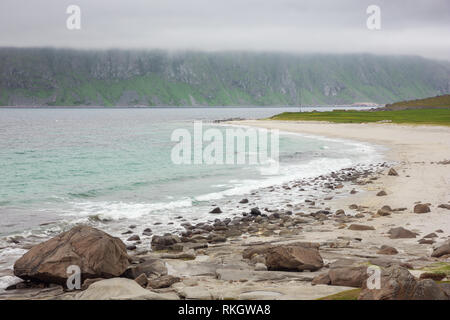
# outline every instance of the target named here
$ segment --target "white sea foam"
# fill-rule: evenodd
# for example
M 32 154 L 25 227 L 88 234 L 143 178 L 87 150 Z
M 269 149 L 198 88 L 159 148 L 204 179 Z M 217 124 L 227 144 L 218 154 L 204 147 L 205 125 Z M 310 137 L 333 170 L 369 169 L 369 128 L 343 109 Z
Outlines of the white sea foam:
M 193 201 L 200 202 L 206 202 L 235 196 L 248 194 L 257 189 L 278 185 L 294 180 L 313 177 L 330 173 L 359 163 L 372 163 L 381 159 L 375 147 L 369 144 L 345 140 L 293 133 L 282 133 L 302 136 L 306 138 L 343 144 L 349 147 L 350 158 L 321 158 L 312 160 L 304 163 L 290 164 L 281 164 L 279 171 L 275 174 L 271 171 L 271 166 L 266 164 L 257 167 L 261 176 L 261 179 L 231 179 L 225 184 L 214 184 L 210 188 L 227 188 L 221 191 L 208 193 L 179 200 L 176 200 L 172 197 L 166 197 L 170 201 L 165 202 L 149 203 L 139 203 L 100 201 L 93 201 L 73 202 L 72 204 L 77 216 L 84 218 L 95 215 L 102 219 L 111 219 L 115 220 L 126 219 L 136 219 L 144 216 L 148 216 L 161 211 L 168 212 L 181 209 L 188 209 L 193 206 Z M 164 216 L 159 219 L 166 220 Z M 328 150 L 331 147 L 326 146 Z M 68 212 L 70 215 L 74 212 Z M 183 210 L 185 214 L 187 210 Z
M 216 201 L 224 198 L 248 194 L 257 189 L 283 184 L 293 180 L 309 178 L 325 174 L 358 164 L 367 164 L 376 162 L 381 159 L 376 146 L 370 144 L 343 139 L 331 138 L 306 134 L 286 132 L 280 132 L 281 135 L 291 135 L 311 139 L 323 145 L 319 148 L 329 153 L 330 157 L 317 158 L 306 162 L 294 163 L 281 163 L 277 172 L 273 172 L 270 161 L 257 167 L 260 177 L 256 179 L 234 177 L 224 183 L 211 184 L 210 190 L 219 188 L 223 190 L 197 195 L 187 195 L 182 200 L 172 196 L 167 196 L 165 201 L 151 203 L 145 202 L 97 201 L 93 200 L 72 202 L 72 208 L 66 211 L 67 215 L 76 216 L 82 220 L 94 215 L 102 219 L 120 220 L 125 219 L 136 219 L 147 216 L 152 216 L 152 220 L 157 219 L 161 222 L 168 220 L 168 215 L 174 213 L 182 213 L 188 216 L 206 213 L 210 210 L 192 210 L 193 206 L 211 205 L 201 202 Z M 342 157 L 342 153 L 333 159 L 333 153 L 339 145 L 348 148 L 348 157 Z M 255 167 L 243 167 L 244 170 L 250 169 L 255 171 Z
M 0 291 L 1 291 L 12 285 L 16 284 L 22 281 L 23 280 L 19 278 L 14 276 L 2 276 L 4 277 L 0 277 Z
M 195 197 L 195 200 L 200 201 L 218 200 L 228 196 L 242 195 L 247 194 L 256 189 L 260 188 L 264 188 L 285 183 L 294 180 L 304 178 L 309 178 L 324 174 L 326 174 L 352 165 L 354 163 L 349 159 L 319 159 L 311 161 L 305 164 L 297 165 L 291 165 L 280 168 L 280 175 L 260 180 L 250 180 L 230 181 L 230 186 L 234 181 L 234 186 L 224 191 L 205 194 Z M 259 169 L 264 170 L 264 167 Z
M 153 203 L 136 203 L 120 202 L 98 201 L 72 202 L 73 208 L 77 213 L 77 216 L 84 217 L 95 215 L 102 219 L 111 219 L 115 220 L 124 219 L 135 219 L 149 214 L 156 211 L 167 210 L 171 210 L 179 208 L 192 206 L 192 199 L 183 199 L 183 200 Z M 71 211 L 67 214 L 74 214 Z
M 23 254 L 27 252 L 26 250 L 19 248 L 5 248 L 0 251 L 0 263 L 1 267 L 7 269 L 7 268 L 11 268 L 16 260 L 16 259 L 20 258 Z

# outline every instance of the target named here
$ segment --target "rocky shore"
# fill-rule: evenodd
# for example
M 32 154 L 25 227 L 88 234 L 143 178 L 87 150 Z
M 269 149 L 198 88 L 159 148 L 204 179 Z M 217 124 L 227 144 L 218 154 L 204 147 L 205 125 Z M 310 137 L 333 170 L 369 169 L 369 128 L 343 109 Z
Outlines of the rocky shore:
M 284 192 L 288 200 L 281 207 L 258 207 L 258 191 L 234 204 L 243 212 L 232 217 L 224 217 L 224 208 L 211 207 L 211 220 L 203 222 L 186 221 L 182 224 L 184 231 L 167 234 L 153 234 L 151 227 L 133 226 L 123 232 L 125 239 L 120 239 L 90 226 L 80 225 L 37 245 L 23 248 L 29 250 L 14 264 L 14 270 L 2 270 L 3 274 L 15 275 L 23 279 L 0 294 L 0 299 L 293 299 L 415 299 L 450 300 L 450 229 L 449 164 L 448 157 L 449 130 L 423 129 L 421 137 L 411 136 L 403 145 L 395 141 L 400 135 L 383 136 L 374 141 L 392 147 L 387 154 L 390 162 L 361 167 L 348 168 L 312 179 L 295 181 L 267 188 Z M 66 289 L 67 269 L 71 265 L 80 266 L 82 278 L 81 288 L 77 290 Z M 368 288 L 368 281 L 374 268 L 380 272 L 380 289 Z M 359 135 L 374 135 L 360 127 Z M 341 137 L 351 138 L 342 130 Z

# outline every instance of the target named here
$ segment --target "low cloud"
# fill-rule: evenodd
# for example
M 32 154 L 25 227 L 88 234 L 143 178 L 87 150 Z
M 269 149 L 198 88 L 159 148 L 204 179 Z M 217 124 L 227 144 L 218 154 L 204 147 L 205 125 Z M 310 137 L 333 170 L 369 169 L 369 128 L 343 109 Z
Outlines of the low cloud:
M 94 0 L 42 0 L 38 1 L 2 0 L 0 4 L 0 46 L 45 46 L 83 48 L 137 48 L 181 50 L 188 49 L 213 51 L 222 50 L 237 50 L 278 51 L 308 53 L 344 53 L 367 52 L 379 54 L 409 54 L 450 60 L 450 1 L 444 0 L 388 0 L 376 1 L 354 0 L 226 0 Z M 66 28 L 66 8 L 73 3 L 81 8 L 81 30 L 71 31 Z M 381 8 L 381 30 L 371 31 L 366 28 L 366 8 L 373 3 Z

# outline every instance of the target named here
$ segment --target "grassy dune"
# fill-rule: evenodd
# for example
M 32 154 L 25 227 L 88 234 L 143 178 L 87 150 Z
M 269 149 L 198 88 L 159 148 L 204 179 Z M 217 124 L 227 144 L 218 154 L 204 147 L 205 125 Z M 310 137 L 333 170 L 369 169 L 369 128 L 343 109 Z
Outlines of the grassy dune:
M 450 107 L 450 95 L 443 95 L 439 96 L 422 99 L 412 100 L 406 101 L 402 101 L 391 104 L 386 105 L 386 108 L 389 109 L 396 110 L 404 108 L 414 108 L 418 107 L 418 108 L 422 107 L 433 108 L 446 108 Z
M 339 123 L 361 123 L 387 121 L 394 123 L 413 124 L 429 124 L 450 126 L 450 108 L 445 108 L 441 109 L 419 109 L 409 110 L 387 111 L 341 111 L 319 112 L 287 112 L 276 115 L 269 119 L 276 120 L 309 121 L 323 121 Z

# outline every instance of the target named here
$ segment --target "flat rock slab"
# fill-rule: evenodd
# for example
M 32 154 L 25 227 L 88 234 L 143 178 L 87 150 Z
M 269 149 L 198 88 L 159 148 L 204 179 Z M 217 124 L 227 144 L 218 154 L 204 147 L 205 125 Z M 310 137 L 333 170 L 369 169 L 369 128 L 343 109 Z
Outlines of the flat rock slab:
M 210 257 L 207 261 L 201 260 L 193 260 L 187 261 L 183 260 L 169 259 L 165 260 L 169 275 L 180 277 L 203 276 L 209 276 L 216 277 L 216 270 L 221 269 L 243 270 L 254 271 L 248 264 L 241 261 L 234 261 L 232 260 L 228 263 L 224 263 L 224 259 L 220 261 L 216 259 L 210 259 Z
M 205 262 L 187 261 L 171 259 L 166 261 L 166 265 L 168 270 L 168 274 L 170 275 L 182 277 L 197 276 L 215 276 L 217 269 L 222 267 L 222 264 Z
M 39 288 L 31 289 L 19 289 L 7 291 L 0 292 L 0 300 L 48 300 L 61 299 L 61 297 L 65 295 L 64 291 L 61 285 L 56 287 L 43 289 Z
M 264 289 L 247 292 L 245 292 L 239 295 L 238 299 L 259 300 L 315 300 L 330 295 L 336 294 L 340 292 L 355 289 L 350 287 L 336 286 L 320 285 L 312 286 L 307 284 L 287 285 L 283 288 L 266 286 Z
M 88 289 L 75 295 L 74 299 L 77 300 L 179 300 L 178 296 L 176 294 L 166 293 L 156 293 L 143 288 L 133 280 L 122 278 L 114 278 L 96 282 L 90 285 Z
M 286 272 L 280 271 L 248 271 L 244 270 L 222 269 L 216 269 L 216 275 L 217 279 L 225 281 L 240 281 L 244 280 L 253 281 L 281 280 L 286 280 L 286 279 L 302 281 L 311 281 L 314 277 L 315 273 Z
M 312 286 L 308 283 L 301 281 L 285 281 L 274 284 L 247 282 L 233 282 L 231 283 L 212 279 L 210 280 L 200 280 L 196 286 L 186 286 L 181 283 L 174 284 L 173 287 L 180 296 L 188 300 L 208 300 L 215 299 L 222 300 L 224 299 L 241 300 L 312 300 L 344 291 L 354 289 L 349 287 L 320 285 Z

